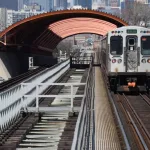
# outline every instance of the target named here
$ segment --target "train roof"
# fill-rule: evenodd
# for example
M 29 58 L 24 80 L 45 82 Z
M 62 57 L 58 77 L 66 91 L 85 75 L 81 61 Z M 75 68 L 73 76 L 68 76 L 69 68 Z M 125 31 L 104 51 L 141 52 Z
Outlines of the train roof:
M 144 27 L 136 26 L 122 26 L 124 27 L 120 27 L 113 30 L 111 31 L 115 31 L 122 30 L 131 29 L 144 30 L 150 30 L 150 29 Z M 109 34 L 111 32 L 110 30 Z

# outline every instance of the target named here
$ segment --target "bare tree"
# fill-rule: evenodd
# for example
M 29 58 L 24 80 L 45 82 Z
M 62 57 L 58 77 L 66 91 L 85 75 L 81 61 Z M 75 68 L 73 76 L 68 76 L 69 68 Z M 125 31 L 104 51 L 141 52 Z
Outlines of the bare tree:
M 138 2 L 126 2 L 125 5 L 125 9 L 122 10 L 122 17 L 128 22 L 129 22 L 130 25 L 134 25 L 143 26 L 147 27 L 148 23 L 150 20 L 150 9 L 148 5 Z
M 150 9 L 148 5 L 144 5 L 143 8 L 144 11 L 140 14 L 142 14 L 142 26 L 148 27 L 148 23 L 150 22 Z
M 61 50 L 63 54 L 66 53 L 69 57 L 71 50 L 72 52 L 72 43 L 70 41 L 64 40 L 66 41 L 61 41 L 57 46 L 58 51 L 60 51 Z

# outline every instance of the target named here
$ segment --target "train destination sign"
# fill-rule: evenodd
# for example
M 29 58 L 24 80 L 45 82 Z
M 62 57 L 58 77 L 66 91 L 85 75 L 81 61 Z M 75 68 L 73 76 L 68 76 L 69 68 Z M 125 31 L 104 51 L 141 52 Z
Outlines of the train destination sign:
M 137 30 L 135 29 L 127 29 L 127 33 L 130 34 L 136 34 L 137 32 Z

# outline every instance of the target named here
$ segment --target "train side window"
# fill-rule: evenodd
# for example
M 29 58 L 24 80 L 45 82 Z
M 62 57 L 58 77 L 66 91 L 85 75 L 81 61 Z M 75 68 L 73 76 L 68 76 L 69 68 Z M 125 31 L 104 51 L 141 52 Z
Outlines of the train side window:
M 144 55 L 150 55 L 150 36 L 142 36 L 141 39 L 141 54 Z
M 122 55 L 123 51 L 123 46 L 122 37 L 120 36 L 112 36 L 110 39 L 110 53 L 113 55 Z

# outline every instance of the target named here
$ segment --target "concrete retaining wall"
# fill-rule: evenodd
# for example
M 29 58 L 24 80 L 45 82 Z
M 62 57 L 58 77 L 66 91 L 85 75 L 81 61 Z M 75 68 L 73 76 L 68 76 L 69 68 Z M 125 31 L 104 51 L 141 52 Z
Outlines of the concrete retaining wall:
M 18 52 L 12 53 L 14 52 L 0 52 L 0 77 L 5 78 L 3 79 L 7 80 L 12 77 L 14 77 L 20 74 L 24 73 L 28 71 L 28 57 L 33 57 L 34 59 L 34 65 L 37 66 L 44 66 L 49 67 L 57 63 L 57 60 L 52 57 L 54 56 L 47 56 L 34 54 L 28 53 Z

